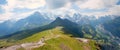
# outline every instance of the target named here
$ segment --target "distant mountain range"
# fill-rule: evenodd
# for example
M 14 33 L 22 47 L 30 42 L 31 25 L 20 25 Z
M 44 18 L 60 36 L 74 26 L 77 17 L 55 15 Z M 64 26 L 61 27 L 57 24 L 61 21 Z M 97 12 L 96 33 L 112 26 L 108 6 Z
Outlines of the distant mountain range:
M 53 21 L 54 21 L 55 18 L 59 17 L 59 14 L 58 16 L 56 15 L 52 15 L 51 13 L 51 15 L 48 13 L 41 14 L 40 12 L 36 12 L 31 15 L 23 19 L 21 19 L 17 21 L 13 21 L 9 20 L 2 23 L 0 23 L 0 33 L 1 31 L 0 35 L 1 33 L 0 37 L 1 36 L 14 33 L 18 31 L 29 29 L 30 29 L 42 26 L 48 24 Z M 95 18 L 95 16 L 83 16 L 78 13 L 75 13 L 72 17 L 66 14 L 64 18 L 76 23 L 80 25 L 89 24 L 93 26 L 95 26 L 104 22 L 107 21 L 111 20 L 113 17 L 114 16 L 110 16 L 102 17 L 98 19 Z
M 13 21 L 9 20 L 2 23 L 0 23 L 0 30 L 1 34 L 0 32 L 1 35 L 0 36 L 1 36 L 14 33 L 18 31 L 29 29 L 36 28 L 50 23 L 52 21 L 49 19 L 43 18 L 45 17 L 38 12 L 35 12 L 35 13 L 31 15 L 26 18 L 16 21 Z
M 88 16 L 83 16 L 79 14 L 74 14 L 73 17 L 68 16 L 70 15 L 65 15 L 66 17 L 62 19 L 58 16 L 55 16 L 56 20 L 52 20 L 49 18 L 47 18 L 48 16 L 44 14 L 45 15 L 40 14 L 42 13 L 36 12 L 35 13 L 24 19 L 19 20 L 15 22 L 7 21 L 3 23 L 0 24 L 0 29 L 1 35 L 0 39 L 7 39 L 8 42 L 14 41 L 18 41 L 24 39 L 33 35 L 39 32 L 40 32 L 51 29 L 61 26 L 59 27 L 63 27 L 62 30 L 64 32 L 69 35 L 71 36 L 69 37 L 75 37 L 84 38 L 96 40 L 96 42 L 101 46 L 99 47 L 103 50 L 119 50 L 120 48 L 120 33 L 119 35 L 120 29 L 120 17 L 118 16 L 107 16 L 96 19 L 94 16 L 91 18 Z M 4 35 L 6 36 L 3 36 Z
M 78 41 L 72 37 L 83 37 L 84 35 L 83 34 L 79 32 L 79 25 L 75 23 L 70 21 L 67 19 L 61 19 L 59 16 L 57 19 L 50 23 L 50 24 L 35 28 L 31 29 L 29 29 L 21 31 L 11 34 L 1 37 L 0 38 L 1 40 L 0 41 L 1 43 L 0 44 L 6 41 L 8 43 L 4 43 L 7 44 L 14 45 L 15 44 L 18 43 L 16 44 L 23 43 L 24 43 L 24 40 L 28 42 L 30 40 L 31 41 L 34 42 L 31 40 L 34 39 L 35 41 L 38 36 L 39 37 L 44 36 L 45 38 L 45 36 L 49 37 L 53 37 L 55 43 L 56 40 L 60 40 L 59 42 L 57 42 L 57 44 L 54 44 L 56 48 L 57 47 L 62 48 L 56 45 L 59 44 L 66 45 L 67 45 L 68 49 L 69 49 L 69 46 L 72 46 L 77 43 L 77 46 L 75 47 L 70 47 L 70 48 L 74 50 L 74 49 L 77 50 L 75 49 L 79 50 L 79 47 L 80 49 L 80 50 L 85 49 L 87 48 L 81 47 L 80 46 L 80 44 L 85 44 L 81 41 L 83 43 L 79 43 L 79 39 Z M 91 40 L 89 40 L 88 44 L 87 42 L 85 46 L 89 46 L 91 50 L 92 49 L 96 49 L 94 50 L 99 49 L 97 45 L 95 45 L 95 42 Z M 1 49 L 3 47 L 6 47 L 10 45 L 5 45 L 1 44 L 3 45 L 0 45 Z M 52 49 L 49 47 L 48 48 L 45 44 L 45 48 L 46 46 L 48 49 Z M 57 38 L 56 36 L 59 35 L 58 37 L 60 36 L 60 38 Z M 59 31 L 59 26 L 61 28 Z M 53 47 L 53 45 L 49 45 L 52 47 Z M 40 36 L 40 33 L 39 32 L 42 32 Z M 25 40 L 27 39 L 27 37 L 29 40 Z M 46 33 L 42 33 L 44 32 L 46 32 Z M 33 39 L 31 39 L 28 38 L 30 38 L 32 38 Z M 63 41 L 61 41 L 61 40 L 65 40 Z M 67 41 L 68 44 L 66 44 Z M 41 49 L 45 50 L 42 48 L 41 48 Z M 34 38 L 33 37 L 36 37 L 36 38 Z M 55 36 L 53 36 L 54 34 Z M 38 41 L 38 39 L 36 40 Z M 69 43 L 68 41 L 69 39 Z M 15 43 L 13 44 L 11 43 Z M 47 44 L 49 44 L 48 42 Z M 54 49 L 56 49 L 55 47 Z M 51 31 L 48 31 L 49 30 Z M 53 30 L 55 31 L 52 31 Z M 43 35 L 44 34 L 46 35 Z M 34 36 L 32 37 L 31 36 L 32 36 Z M 21 41 L 23 42 L 20 42 Z

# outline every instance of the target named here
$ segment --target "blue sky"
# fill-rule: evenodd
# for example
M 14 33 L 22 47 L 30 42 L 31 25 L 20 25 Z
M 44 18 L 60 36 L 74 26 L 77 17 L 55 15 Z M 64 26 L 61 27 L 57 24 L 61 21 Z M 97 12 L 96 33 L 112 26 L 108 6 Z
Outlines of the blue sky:
M 7 3 L 7 1 L 5 0 L 0 0 L 0 5 L 3 5 Z
M 64 12 L 70 12 L 70 14 L 73 13 L 77 13 L 75 12 L 85 15 L 93 15 L 97 16 L 112 15 L 118 15 L 120 14 L 119 10 L 120 12 L 120 0 L 0 0 L 0 21 L 4 21 L 6 20 L 20 18 L 24 18 L 25 16 L 29 16 L 31 14 L 36 11 L 40 11 L 41 13 L 44 12 L 53 12 L 54 14 L 58 14 L 62 15 L 63 14 L 68 14 Z
M 22 8 L 14 8 L 14 10 L 10 12 L 18 13 L 22 13 L 32 11 L 34 9 Z
M 117 5 L 120 5 L 120 0 L 117 2 Z
M 5 0 L 0 0 L 0 5 L 2 5 L 7 4 L 7 1 Z M 3 14 L 4 13 L 4 9 L 0 6 L 0 14 Z
M 5 13 L 4 8 L 3 10 L 0 6 L 0 14 L 1 14 Z

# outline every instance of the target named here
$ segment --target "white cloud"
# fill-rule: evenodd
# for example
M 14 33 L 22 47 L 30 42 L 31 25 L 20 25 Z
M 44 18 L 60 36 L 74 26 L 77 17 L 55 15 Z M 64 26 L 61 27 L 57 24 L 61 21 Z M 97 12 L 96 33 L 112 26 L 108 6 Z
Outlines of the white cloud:
M 82 3 L 77 3 L 77 5 L 78 5 L 80 9 L 91 9 L 95 10 L 102 9 L 107 9 L 107 11 L 102 10 L 104 11 L 103 12 L 99 12 L 98 10 L 98 12 L 86 13 L 82 13 L 80 14 L 89 15 L 101 16 L 108 15 L 120 15 L 120 11 L 119 13 L 120 9 L 120 6 L 115 4 L 120 0 L 89 0 L 85 2 L 81 4 Z
M 85 8 L 94 9 L 99 9 L 111 7 L 115 5 L 117 5 L 115 4 L 119 1 L 117 0 L 89 0 L 84 3 L 78 6 L 81 8 Z
M 8 8 L 16 8 L 14 7 L 21 8 L 27 8 L 32 9 L 40 7 L 45 5 L 45 1 L 43 0 L 7 0 L 8 4 L 5 6 Z
M 4 14 L 0 14 L 0 21 L 3 21 L 14 18 L 18 18 L 19 16 L 19 18 L 23 18 L 35 10 L 29 12 L 21 13 L 18 14 L 14 12 L 11 12 L 15 9 L 13 8 L 23 8 L 32 9 L 36 9 L 45 5 L 46 4 L 45 0 L 7 0 L 7 4 L 1 6 L 4 10 L 5 8 L 5 13 Z M 24 14 L 24 15 L 23 16 L 23 14 Z M 22 17 L 20 17 L 20 16 L 21 16 Z
M 10 17 L 14 14 L 12 13 L 6 12 L 8 13 L 2 14 L 0 16 L 0 21 L 2 21 L 10 19 Z
M 113 7 L 109 9 L 108 14 L 120 15 L 120 5 L 117 5 L 113 6 Z
M 2 6 L 3 9 L 5 9 L 5 13 L 1 14 L 0 15 L 0 21 L 2 21 L 15 18 L 19 19 L 20 18 L 24 18 L 24 16 L 26 16 L 30 14 L 35 11 L 37 10 L 35 9 L 45 12 L 50 12 L 56 14 L 64 14 L 68 13 L 72 16 L 71 14 L 73 14 L 77 12 L 78 12 L 84 15 L 93 15 L 97 16 L 112 15 L 120 15 L 120 6 L 115 4 L 120 0 L 7 0 L 7 4 L 3 5 Z M 18 14 L 14 12 L 11 12 L 15 9 L 13 8 L 18 8 L 21 9 L 19 8 L 23 9 L 21 8 L 33 9 L 28 12 L 23 12 Z M 90 13 L 92 12 L 88 13 L 83 13 L 79 11 L 79 10 L 83 10 L 84 9 L 91 9 L 95 10 L 102 9 L 107 9 L 107 11 L 102 10 L 104 11 L 102 12 L 97 11 Z M 72 5 L 76 5 L 78 7 L 77 9 L 80 9 L 78 10 L 75 9 L 77 8 L 76 7 Z M 42 9 L 37 9 L 39 8 L 44 8 Z
M 68 0 L 46 0 L 46 4 L 48 8 L 53 9 L 62 8 L 60 7 L 65 7 L 65 6 L 68 2 Z
M 79 10 L 77 10 L 77 12 L 78 12 L 84 15 L 93 15 L 98 16 L 111 15 L 119 15 L 118 9 L 119 11 L 120 9 L 119 7 L 120 7 L 120 6 L 118 6 L 115 4 L 120 0 L 48 0 L 46 1 L 48 5 L 48 6 L 53 7 L 54 7 L 58 10 L 53 9 L 53 11 L 56 11 L 54 12 L 61 14 L 59 13 L 63 14 L 62 13 L 64 14 L 67 10 L 67 12 L 72 12 L 70 11 L 73 4 L 77 5 L 79 8 Z M 101 11 L 103 10 L 99 11 L 97 11 L 90 13 L 92 12 L 86 13 L 85 13 L 78 11 L 80 10 L 84 10 L 82 9 L 90 9 L 94 10 L 107 9 L 105 12 L 105 10 Z M 62 5 L 63 6 L 58 6 L 62 4 L 60 3 L 63 2 Z M 58 4 L 59 2 L 60 4 Z M 73 12 L 75 12 L 74 10 Z
M 81 8 L 85 8 L 94 9 L 99 9 L 105 7 L 104 2 L 101 0 L 88 0 L 88 1 L 78 6 Z
M 34 9 L 45 5 L 45 1 L 43 0 L 19 0 L 16 6 L 19 8 L 25 8 Z

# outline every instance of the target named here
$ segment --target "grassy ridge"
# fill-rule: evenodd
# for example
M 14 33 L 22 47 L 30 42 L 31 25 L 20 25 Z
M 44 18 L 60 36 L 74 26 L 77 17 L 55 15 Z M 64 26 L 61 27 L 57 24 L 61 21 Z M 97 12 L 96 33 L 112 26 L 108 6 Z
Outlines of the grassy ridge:
M 87 50 L 85 49 L 94 50 L 98 50 L 95 48 L 97 48 L 94 41 L 89 41 L 89 43 L 87 43 L 81 42 L 72 37 L 69 37 L 72 35 L 66 35 L 68 34 L 62 31 L 62 27 L 57 27 L 49 30 L 47 30 L 33 34 L 33 35 L 28 37 L 21 40 L 20 40 L 13 42 L 6 42 L 2 41 L 2 43 L 0 42 L 1 45 L 4 46 L 8 46 L 16 44 L 19 44 L 33 42 L 37 42 L 43 37 L 46 39 L 50 39 L 45 41 L 45 45 L 37 48 L 33 48 L 33 50 Z M 17 49 L 20 50 L 25 50 L 23 48 L 19 48 L 21 49 Z
M 71 37 L 69 36 L 71 35 L 66 35 L 66 33 L 64 33 L 61 29 L 61 27 L 59 27 L 49 30 L 44 31 L 36 34 L 23 40 L 21 40 L 22 42 L 27 41 L 25 42 L 35 41 L 33 42 L 39 41 L 37 40 L 43 37 L 45 37 L 47 39 L 48 38 L 52 38 L 44 42 L 47 43 L 43 46 L 38 48 L 34 48 L 33 50 L 85 50 L 87 48 L 91 50 L 96 50 L 97 46 L 96 48 L 95 43 L 94 41 L 90 41 L 90 42 L 86 44 L 87 43 L 80 42 L 77 40 Z M 55 37 L 58 35 L 60 35 L 60 37 L 54 38 Z M 33 38 L 35 39 L 32 39 Z

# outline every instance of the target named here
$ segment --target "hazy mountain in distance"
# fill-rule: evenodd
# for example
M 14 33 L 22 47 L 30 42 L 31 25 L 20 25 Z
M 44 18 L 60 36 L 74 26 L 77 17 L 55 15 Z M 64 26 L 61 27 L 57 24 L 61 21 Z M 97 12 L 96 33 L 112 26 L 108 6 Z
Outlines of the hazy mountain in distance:
M 94 40 L 81 38 L 78 37 L 83 37 L 83 34 L 81 33 L 79 33 L 78 25 L 77 24 L 66 19 L 61 19 L 59 16 L 58 18 L 49 24 L 44 26 L 39 27 L 32 29 L 25 30 L 17 32 L 13 34 L 8 35 L 1 38 L 0 39 L 1 41 L 0 42 L 1 46 L 0 44 L 0 49 L 2 48 L 3 49 L 10 48 L 8 47 L 13 46 L 15 47 L 13 48 L 24 49 L 28 50 L 26 48 L 32 47 L 31 50 L 47 50 L 54 49 L 52 50 L 56 49 L 55 50 L 61 49 L 59 50 L 63 49 L 67 49 L 70 50 L 68 49 L 77 50 L 81 50 L 85 49 L 85 50 L 87 49 L 100 50 L 98 45 Z M 25 47 L 22 45 L 29 45 L 29 47 Z M 44 41 L 43 41 L 39 39 L 44 39 Z M 45 43 L 45 45 L 40 45 L 44 43 Z M 16 47 L 18 46 L 22 46 L 22 48 L 20 47 Z M 73 46 L 76 44 L 78 46 Z M 17 44 L 17 46 L 14 46 L 15 45 Z M 38 47 L 33 47 L 36 46 Z M 6 47 L 4 48 L 1 47 Z M 84 48 L 87 47 L 89 48 Z M 5 43 L 3 42 L 7 42 Z M 2 43 L 3 43 L 4 43 L 3 45 Z M 38 42 L 40 43 L 37 43 Z M 4 44 L 5 44 L 7 44 L 5 45 Z M 86 45 L 83 45 L 84 44 Z
M 56 20 L 55 20 L 52 22 L 50 24 L 35 28 L 21 31 L 17 32 L 13 34 L 11 34 L 0 38 L 9 39 L 8 41 L 15 40 L 21 40 L 25 38 L 29 37 L 35 34 L 36 33 L 46 30 L 47 30 L 57 27 L 63 27 L 62 30 L 63 31 L 66 33 L 69 33 L 67 34 L 72 36 L 70 37 L 77 37 L 91 39 L 98 41 L 96 42 L 99 43 L 102 49 L 105 50 L 110 49 L 115 50 L 119 48 L 119 44 L 118 46 L 119 42 L 119 38 L 118 37 L 117 39 L 117 35 L 119 36 L 118 34 L 114 36 L 114 33 L 110 33 L 110 30 L 106 29 L 104 25 L 101 24 L 93 27 L 92 25 L 88 24 L 80 25 L 67 19 L 62 19 L 59 17 L 57 17 Z M 119 22 L 119 18 L 117 18 L 112 20 L 110 21 L 114 21 L 116 24 L 115 20 L 116 22 L 116 19 L 118 19 L 117 22 L 118 20 Z M 111 25 L 114 26 L 114 24 Z M 105 22 L 104 24 L 106 24 Z M 107 27 L 109 27 L 108 25 Z M 115 36 L 116 38 L 114 38 Z
M 47 24 L 51 22 L 51 20 L 47 19 L 45 19 L 43 15 L 40 14 L 42 13 L 36 12 L 35 13 L 25 18 L 14 22 L 13 20 L 12 22 L 9 20 L 2 23 L 0 23 L 0 30 L 1 34 L 0 32 L 1 36 L 4 35 L 10 34 L 15 32 L 23 30 L 30 29 L 42 26 Z

